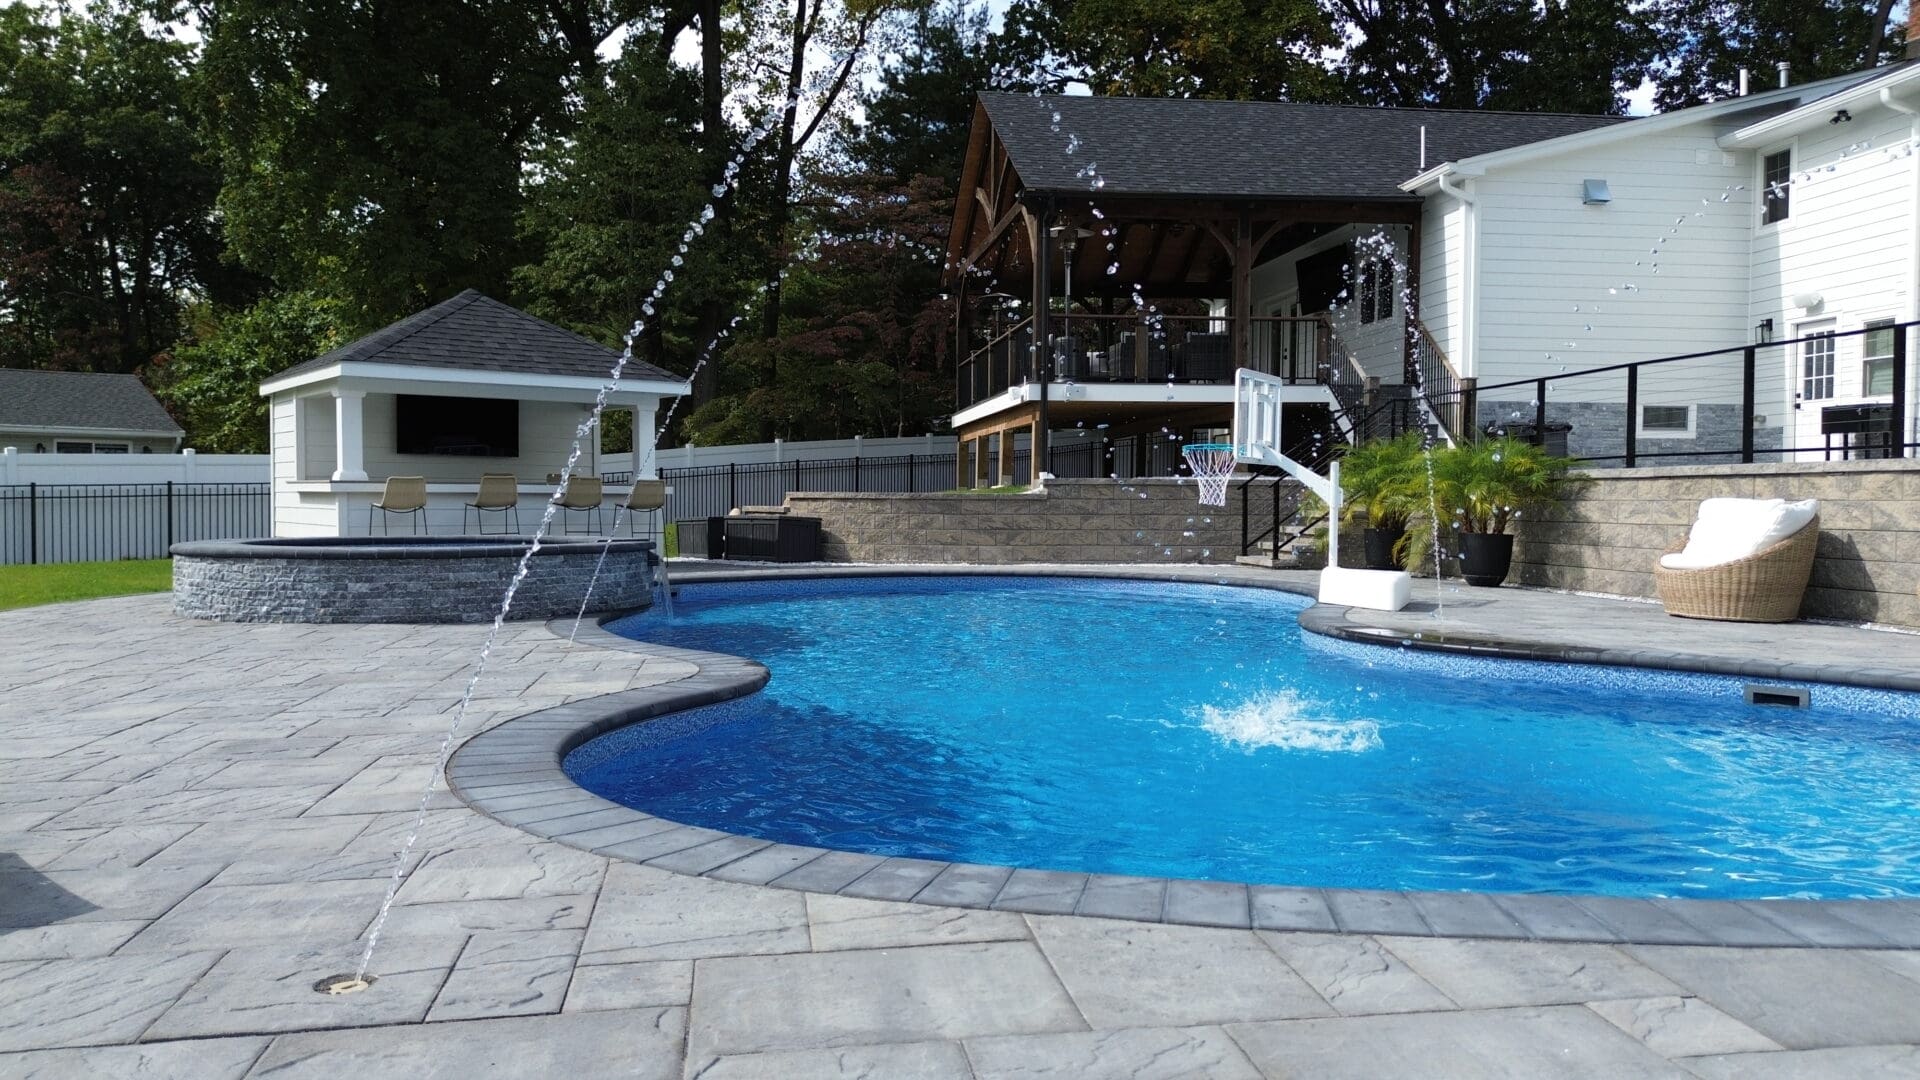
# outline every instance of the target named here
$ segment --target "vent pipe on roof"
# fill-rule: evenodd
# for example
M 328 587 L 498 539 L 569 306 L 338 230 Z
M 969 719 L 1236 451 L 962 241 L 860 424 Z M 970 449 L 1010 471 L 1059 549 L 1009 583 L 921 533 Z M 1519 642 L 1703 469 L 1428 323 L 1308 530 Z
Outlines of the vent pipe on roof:
M 1738 96 L 1743 97 L 1749 95 L 1749 70 L 1745 67 L 1738 68 Z
M 1786 88 L 1789 84 L 1789 63 L 1785 61 L 1777 62 L 1779 87 Z
M 1427 159 L 1427 130 L 1425 125 L 1421 125 L 1419 129 L 1419 172 L 1425 172 Z

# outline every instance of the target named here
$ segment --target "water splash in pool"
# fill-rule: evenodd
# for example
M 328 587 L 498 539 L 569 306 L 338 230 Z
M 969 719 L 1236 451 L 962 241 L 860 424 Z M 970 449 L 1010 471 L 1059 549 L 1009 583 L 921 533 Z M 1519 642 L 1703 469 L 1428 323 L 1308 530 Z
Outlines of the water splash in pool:
M 1209 732 L 1228 745 L 1251 752 L 1262 748 L 1343 753 L 1362 753 L 1383 748 L 1377 722 L 1366 719 L 1344 720 L 1315 719 L 1328 711 L 1291 690 L 1280 690 L 1260 695 L 1232 706 L 1201 705 L 1190 714 Z

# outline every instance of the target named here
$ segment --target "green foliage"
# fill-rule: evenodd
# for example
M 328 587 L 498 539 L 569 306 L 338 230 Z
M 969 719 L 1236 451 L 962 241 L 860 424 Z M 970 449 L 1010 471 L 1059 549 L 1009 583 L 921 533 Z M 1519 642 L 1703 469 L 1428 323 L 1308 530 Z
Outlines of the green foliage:
M 606 83 L 586 89 L 571 138 L 552 140 L 535 154 L 519 229 L 530 260 L 513 271 L 513 281 L 528 310 L 617 348 L 663 272 L 676 275 L 664 312 L 653 320 L 638 347 L 641 358 L 684 374 L 702 346 L 696 313 L 703 299 L 726 298 L 731 308 L 745 298 L 738 281 L 752 268 L 751 245 L 701 242 L 679 257 L 677 250 L 685 224 L 699 213 L 709 194 L 704 187 L 697 78 L 643 50 L 634 50 L 606 68 Z
M 1647 8 L 1658 19 L 1665 48 L 1658 67 L 1656 105 L 1664 111 L 1735 95 L 1739 68 L 1749 68 L 1756 89 L 1775 86 L 1777 62 L 1789 62 L 1791 80 L 1798 85 L 1899 59 L 1900 35 L 1886 33 L 1891 4 L 1874 0 L 1657 0 Z
M 267 401 L 258 394 L 258 385 L 269 377 L 345 342 L 341 328 L 346 308 L 339 300 L 309 293 L 279 293 L 245 309 L 209 315 L 192 342 L 155 364 L 156 391 L 187 432 L 186 444 L 209 453 L 265 453 L 269 450 Z
M 1412 5 L 1386 0 L 1336 0 L 1337 30 L 1350 45 L 1337 65 L 1355 98 L 1368 104 L 1502 110 L 1612 113 L 1624 111 L 1624 95 L 1641 84 L 1662 43 L 1644 4 L 1633 0 L 1448 0 Z
M 103 4 L 54 12 L 33 5 L 0 6 L 0 365 L 132 372 L 177 339 L 188 289 L 240 284 L 219 268 L 219 240 L 210 212 L 219 177 L 200 160 L 200 147 L 188 120 L 185 86 L 190 50 L 167 34 L 149 33 L 136 12 L 123 3 Z
M 1444 534 L 1459 533 L 1504 534 L 1522 514 L 1559 505 L 1574 461 L 1547 454 L 1541 447 L 1515 438 L 1495 438 L 1468 442 L 1432 451 L 1433 473 L 1432 501 L 1415 512 L 1417 523 L 1406 533 L 1400 553 L 1406 566 L 1417 566 L 1429 556 L 1436 509 L 1438 530 Z
M 1404 530 L 1410 517 L 1427 505 L 1425 445 L 1420 432 L 1410 431 L 1394 439 L 1377 439 L 1352 448 L 1340 458 L 1343 522 L 1391 531 Z
M 1005 15 L 1008 39 L 1048 44 L 1050 51 L 1032 59 L 1020 78 L 1052 89 L 1070 81 L 1083 81 L 1097 94 L 1325 101 L 1340 96 L 1339 85 L 1321 59 L 1322 52 L 1339 44 L 1330 15 L 1314 0 L 1194 0 L 1188 3 L 1168 3 L 1163 0 L 1015 0 Z
M 565 124 L 566 81 L 582 61 L 540 7 L 513 0 L 431 0 L 370 4 L 349 0 L 221 0 L 203 11 L 206 40 L 199 76 L 200 106 L 225 177 L 218 201 L 230 243 L 245 262 L 287 288 L 329 292 L 347 302 L 356 329 L 372 329 L 470 287 L 502 294 L 519 257 L 517 223 L 526 150 L 544 123 Z

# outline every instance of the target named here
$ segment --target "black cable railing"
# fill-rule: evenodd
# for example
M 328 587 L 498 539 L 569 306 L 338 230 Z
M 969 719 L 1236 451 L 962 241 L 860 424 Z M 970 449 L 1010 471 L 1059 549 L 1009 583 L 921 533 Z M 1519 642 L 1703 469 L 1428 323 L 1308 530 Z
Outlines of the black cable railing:
M 1464 386 L 1460 395 L 1460 414 L 1478 434 L 1517 436 L 1590 463 L 1633 467 L 1651 464 L 1741 463 L 1907 457 L 1920 447 L 1913 435 L 1908 394 L 1911 331 L 1919 322 L 1886 321 L 1851 331 L 1821 331 L 1793 338 L 1607 365 L 1548 376 Z

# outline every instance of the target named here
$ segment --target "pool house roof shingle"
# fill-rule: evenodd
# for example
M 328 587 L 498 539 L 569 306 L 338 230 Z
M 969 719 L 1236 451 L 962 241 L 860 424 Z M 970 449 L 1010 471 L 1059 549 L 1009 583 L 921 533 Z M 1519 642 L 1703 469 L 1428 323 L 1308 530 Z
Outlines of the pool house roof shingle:
M 348 363 L 359 363 L 521 375 L 607 380 L 621 353 L 471 289 L 333 350 L 279 372 L 270 383 Z M 684 382 L 677 375 L 635 358 L 624 366 L 623 381 Z

